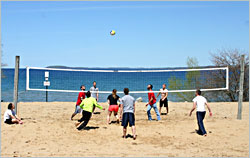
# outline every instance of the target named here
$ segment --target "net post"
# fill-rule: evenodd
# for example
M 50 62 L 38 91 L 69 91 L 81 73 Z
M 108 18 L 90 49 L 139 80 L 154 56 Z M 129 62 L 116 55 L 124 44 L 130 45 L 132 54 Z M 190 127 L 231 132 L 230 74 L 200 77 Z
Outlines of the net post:
M 229 90 L 229 69 L 230 68 L 226 67 L 226 89 Z
M 243 95 L 243 91 L 244 75 L 244 62 L 245 56 L 243 55 L 241 55 L 240 68 L 240 78 L 239 89 L 238 104 L 238 110 L 237 119 L 241 120 L 242 118 L 242 105 Z
M 16 109 L 18 109 L 17 105 L 18 99 L 18 88 L 19 74 L 19 66 L 20 56 L 16 56 L 15 61 L 15 69 L 14 84 L 14 103 L 16 114 L 18 114 L 18 110 Z

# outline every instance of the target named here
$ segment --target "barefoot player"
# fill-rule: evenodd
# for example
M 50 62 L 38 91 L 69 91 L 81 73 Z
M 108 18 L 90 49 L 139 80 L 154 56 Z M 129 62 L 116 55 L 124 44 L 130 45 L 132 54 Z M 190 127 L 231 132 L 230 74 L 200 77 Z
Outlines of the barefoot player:
M 203 122 L 203 118 L 204 120 L 206 112 L 205 105 L 206 105 L 209 111 L 210 116 L 212 116 L 212 112 L 210 107 L 207 102 L 206 97 L 205 99 L 202 95 L 201 97 L 201 91 L 199 90 L 196 91 L 196 96 L 193 100 L 193 107 L 190 112 L 189 116 L 191 116 L 193 111 L 194 111 L 196 107 L 197 109 L 197 113 L 196 111 L 198 125 L 199 129 L 198 129 L 197 133 L 204 136 L 207 136 L 207 132 L 206 132 Z
M 112 94 L 109 95 L 107 99 L 108 101 L 109 106 L 107 120 L 107 124 L 111 124 L 110 118 L 113 111 L 115 117 L 116 117 L 117 124 L 118 122 L 119 124 L 119 119 L 118 114 L 117 114 L 119 109 L 118 102 L 120 97 L 116 94 L 117 92 L 117 90 L 115 89 L 113 89 Z
M 161 98 L 159 102 L 160 106 L 159 107 L 159 112 L 161 115 L 161 109 L 164 104 L 164 107 L 166 107 L 166 113 L 167 115 L 169 110 L 168 109 L 168 98 L 167 100 L 168 94 L 168 89 L 167 91 L 166 86 L 165 82 L 162 86 L 162 90 L 161 88 L 159 93 L 158 93 L 156 98 L 158 98 L 158 97 L 161 93 Z
M 123 134 L 123 138 L 126 138 L 126 135 L 128 123 L 129 123 L 129 126 L 132 127 L 133 138 L 134 140 L 136 139 L 136 135 L 135 120 L 135 115 L 134 117 L 135 109 L 135 99 L 131 96 L 129 94 L 129 90 L 128 88 L 124 88 L 124 92 L 125 96 L 122 97 L 121 100 L 120 119 L 122 117 Z

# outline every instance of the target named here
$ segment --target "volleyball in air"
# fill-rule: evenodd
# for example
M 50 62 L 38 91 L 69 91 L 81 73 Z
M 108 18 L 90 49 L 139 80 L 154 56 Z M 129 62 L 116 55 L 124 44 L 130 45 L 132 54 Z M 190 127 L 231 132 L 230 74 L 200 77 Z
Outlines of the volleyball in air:
M 111 34 L 112 36 L 115 35 L 115 31 L 113 30 L 111 30 L 110 32 L 110 36 Z

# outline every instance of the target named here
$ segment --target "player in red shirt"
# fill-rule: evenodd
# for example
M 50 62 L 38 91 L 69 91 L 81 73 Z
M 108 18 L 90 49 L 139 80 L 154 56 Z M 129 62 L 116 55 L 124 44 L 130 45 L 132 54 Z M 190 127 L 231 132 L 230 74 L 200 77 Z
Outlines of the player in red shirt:
M 73 118 L 77 113 L 81 113 L 82 111 L 82 110 L 79 105 L 80 105 L 83 99 L 85 99 L 85 92 L 79 92 L 78 98 L 76 104 L 75 108 L 75 112 L 72 114 L 71 119 L 72 121 L 73 119 Z M 85 91 L 85 86 L 83 85 L 79 88 L 83 91 Z
M 157 116 L 157 120 L 161 120 L 160 115 L 160 114 L 156 105 L 156 100 L 155 96 L 153 92 L 151 92 L 153 87 L 154 86 L 150 84 L 147 86 L 148 92 L 149 90 L 148 95 L 149 102 L 145 105 L 147 106 L 147 110 L 148 120 L 152 121 L 150 120 L 152 120 L 151 113 L 152 112 L 150 112 L 153 107 L 154 109 L 154 110 Z

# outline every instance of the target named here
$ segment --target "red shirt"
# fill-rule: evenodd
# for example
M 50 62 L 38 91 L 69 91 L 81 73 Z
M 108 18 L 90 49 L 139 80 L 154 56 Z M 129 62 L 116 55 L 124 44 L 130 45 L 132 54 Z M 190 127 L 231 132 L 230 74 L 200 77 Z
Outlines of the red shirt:
M 78 107 L 80 105 L 82 101 L 81 98 L 81 96 L 84 100 L 85 98 L 85 93 L 84 92 L 80 92 L 78 96 L 78 98 L 76 104 Z
M 153 100 L 150 102 L 148 103 L 151 105 L 155 104 L 156 103 L 156 99 L 154 93 L 153 92 L 149 92 L 148 95 L 149 102 L 153 96 Z

